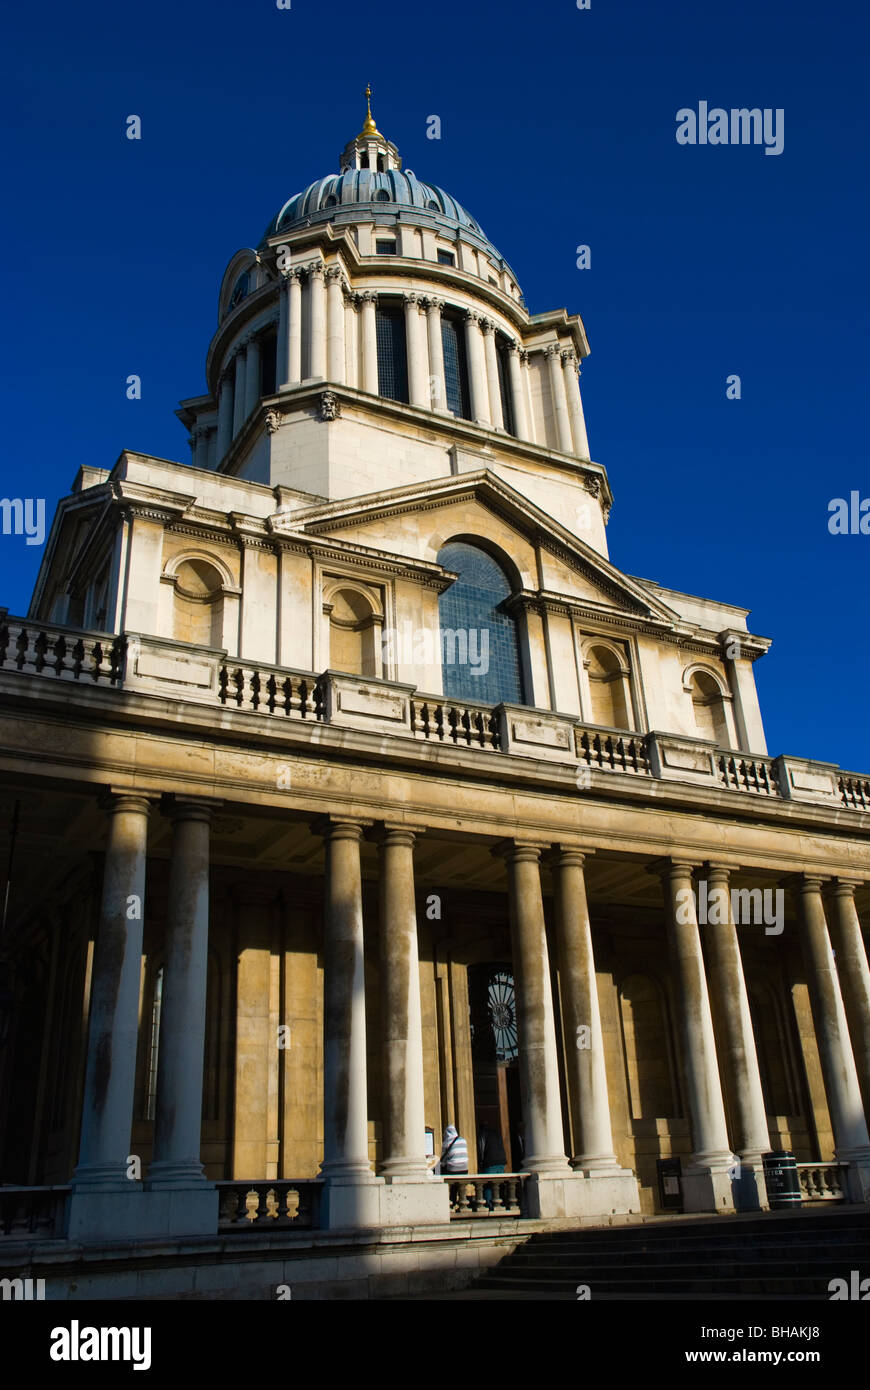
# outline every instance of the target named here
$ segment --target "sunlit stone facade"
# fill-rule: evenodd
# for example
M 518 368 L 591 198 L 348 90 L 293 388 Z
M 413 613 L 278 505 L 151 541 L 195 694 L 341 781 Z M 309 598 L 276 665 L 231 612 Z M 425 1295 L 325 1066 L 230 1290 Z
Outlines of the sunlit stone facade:
M 752 668 L 770 643 L 749 630 L 746 610 L 625 575 L 607 560 L 608 474 L 590 455 L 577 372 L 589 348 L 579 315 L 528 312 L 514 272 L 459 203 L 408 172 L 370 116 L 333 173 L 284 204 L 259 244 L 229 261 L 206 363 L 207 391 L 180 406 L 193 453 L 190 465 L 124 452 L 110 471 L 84 467 L 57 510 L 29 614 L 0 623 L 0 745 L 13 863 L 3 949 L 3 1181 L 25 1188 L 72 1184 L 58 1219 L 76 1240 L 217 1233 L 249 1219 L 332 1230 L 447 1227 L 451 1220 L 585 1220 L 659 1210 L 665 1199 L 656 1161 L 680 1156 L 683 1208 L 711 1212 L 766 1204 L 761 1154 L 784 1147 L 797 1155 L 806 1199 L 865 1200 L 870 1189 L 870 976 L 860 920 L 870 906 L 870 779 L 823 763 L 768 755 Z M 455 1189 L 431 1175 L 425 1153 L 451 1123 L 474 1145 L 484 1122 L 502 1135 L 509 1171 L 490 1216 L 477 1183 Z

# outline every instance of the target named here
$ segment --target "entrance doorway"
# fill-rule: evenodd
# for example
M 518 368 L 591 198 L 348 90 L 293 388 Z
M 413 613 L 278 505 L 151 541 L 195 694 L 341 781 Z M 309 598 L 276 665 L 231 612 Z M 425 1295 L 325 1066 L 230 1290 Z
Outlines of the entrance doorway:
M 468 967 L 469 995 L 476 1135 L 475 1142 L 484 1124 L 500 1135 L 505 1153 L 507 1171 L 519 1171 L 523 1163 L 522 1116 L 519 1079 L 515 987 L 511 965 L 503 962 L 474 964 Z

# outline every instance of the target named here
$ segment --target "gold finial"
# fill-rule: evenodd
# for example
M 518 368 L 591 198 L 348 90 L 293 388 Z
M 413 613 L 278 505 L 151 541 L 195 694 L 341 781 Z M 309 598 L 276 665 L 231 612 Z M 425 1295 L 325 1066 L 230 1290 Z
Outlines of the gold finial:
M 366 136 L 368 135 L 381 136 L 372 117 L 370 101 L 371 95 L 371 88 L 368 84 L 365 91 L 367 103 L 367 116 L 362 130 L 359 136 Z

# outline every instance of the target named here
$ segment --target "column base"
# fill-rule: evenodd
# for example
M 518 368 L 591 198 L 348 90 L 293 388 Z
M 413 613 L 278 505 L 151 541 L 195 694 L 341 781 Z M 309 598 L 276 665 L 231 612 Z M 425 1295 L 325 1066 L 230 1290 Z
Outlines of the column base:
M 682 1171 L 681 1181 L 683 1198 L 683 1211 L 688 1212 L 731 1212 L 735 1210 L 735 1180 L 736 1163 L 733 1154 L 704 1161 L 693 1159 Z
M 448 1224 L 450 1219 L 449 1184 L 434 1177 L 428 1170 L 422 1177 L 415 1175 L 384 1175 L 384 1187 L 381 1194 L 381 1219 L 383 1225 L 421 1225 Z
M 588 1175 L 574 1171 L 564 1176 L 547 1173 L 531 1173 L 523 1186 L 525 1215 L 537 1219 L 593 1217 L 640 1212 L 641 1206 L 636 1178 L 631 1170 L 617 1169 L 599 1174 L 591 1171 Z
M 216 1236 L 218 1228 L 218 1193 L 215 1186 L 206 1183 L 193 1189 L 155 1192 L 144 1191 L 139 1184 L 128 1183 L 128 1190 L 123 1192 L 99 1192 L 73 1191 L 67 1203 L 65 1230 L 67 1239 L 83 1243 L 201 1235 Z
M 371 1175 L 325 1175 L 320 1207 L 320 1224 L 322 1229 L 334 1229 L 377 1228 L 381 1225 L 381 1195 L 384 1184 L 383 1179 Z
M 122 1193 L 141 1188 L 141 1184 L 127 1176 L 127 1162 L 101 1163 L 80 1165 L 75 1169 L 71 1182 L 72 1191 L 93 1192 Z
M 729 1170 L 735 1209 L 739 1212 L 748 1211 L 769 1210 L 769 1203 L 764 1175 L 761 1153 L 741 1153 L 739 1160 L 735 1162 Z
M 144 1185 L 146 1191 L 166 1190 L 194 1190 L 201 1185 L 209 1185 L 202 1164 L 197 1161 L 182 1161 L 161 1160 L 150 1163 Z

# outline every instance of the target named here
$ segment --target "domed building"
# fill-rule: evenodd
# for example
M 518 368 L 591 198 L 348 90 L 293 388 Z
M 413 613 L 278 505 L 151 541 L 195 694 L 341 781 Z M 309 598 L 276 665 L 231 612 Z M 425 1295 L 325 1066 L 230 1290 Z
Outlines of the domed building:
M 763 1155 L 785 1149 L 797 1158 L 795 1201 L 866 1201 L 870 1192 L 870 974 L 860 921 L 870 907 L 870 778 L 822 762 L 768 754 L 752 669 L 770 642 L 749 630 L 746 609 L 623 574 L 608 559 L 606 532 L 612 497 L 606 469 L 591 458 L 578 376 L 589 347 L 581 318 L 562 309 L 530 314 L 515 273 L 469 211 L 407 169 L 369 109 L 338 169 L 282 203 L 257 246 L 237 251 L 223 276 L 202 393 L 180 403 L 193 455 L 185 465 L 125 450 L 111 470 L 85 466 L 57 509 L 28 615 L 0 621 L 0 738 L 11 846 L 0 968 L 0 1241 L 35 1278 L 50 1237 L 53 1279 L 83 1298 L 101 1296 L 80 1252 L 135 1238 L 140 1255 L 116 1266 L 113 1297 L 135 1290 L 141 1255 L 162 1292 L 204 1297 L 234 1280 L 263 1232 L 257 1289 L 373 1288 L 383 1273 L 411 1288 L 464 1278 L 535 1230 L 666 1213 L 766 1209 Z M 432 1172 L 448 1125 L 467 1141 L 468 1175 Z

